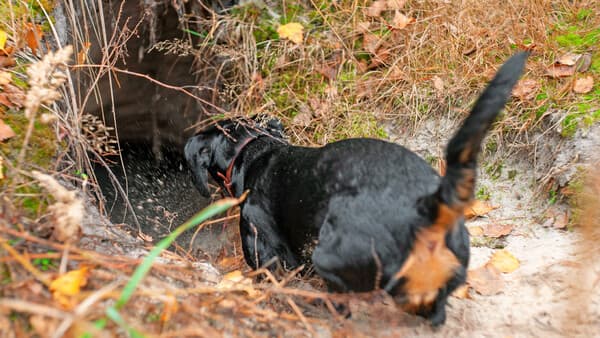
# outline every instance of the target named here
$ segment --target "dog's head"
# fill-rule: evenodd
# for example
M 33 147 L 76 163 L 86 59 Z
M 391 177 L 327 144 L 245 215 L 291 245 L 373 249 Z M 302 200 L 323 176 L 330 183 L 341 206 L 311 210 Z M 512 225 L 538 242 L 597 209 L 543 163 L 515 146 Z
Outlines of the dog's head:
M 275 118 L 270 118 L 259 114 L 251 119 L 222 120 L 191 137 L 187 142 L 185 146 L 184 153 L 189 167 L 192 172 L 193 181 L 200 194 L 205 197 L 210 197 L 207 181 L 209 171 L 214 178 L 218 180 L 217 173 L 222 173 L 224 174 L 231 162 L 235 157 L 240 147 L 250 138 L 255 138 L 263 135 L 278 139 L 284 139 L 283 126 L 279 120 Z

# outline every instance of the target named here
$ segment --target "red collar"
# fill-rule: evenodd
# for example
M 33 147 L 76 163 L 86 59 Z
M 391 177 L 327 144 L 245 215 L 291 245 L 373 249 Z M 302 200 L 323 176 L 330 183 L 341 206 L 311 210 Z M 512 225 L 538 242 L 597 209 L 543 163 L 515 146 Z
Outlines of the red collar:
M 237 150 L 228 167 L 225 173 L 219 172 L 216 174 L 223 180 L 223 184 L 231 197 L 235 197 L 232 191 L 231 186 L 232 186 L 231 177 L 234 165 L 237 158 L 246 146 L 251 142 L 257 138 L 257 136 L 253 136 L 245 140 Z

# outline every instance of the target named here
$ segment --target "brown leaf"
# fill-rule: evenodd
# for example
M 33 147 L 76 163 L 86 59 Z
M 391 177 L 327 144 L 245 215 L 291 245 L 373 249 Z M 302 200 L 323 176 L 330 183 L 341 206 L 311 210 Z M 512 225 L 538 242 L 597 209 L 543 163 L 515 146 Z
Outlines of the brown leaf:
M 376 17 L 380 17 L 382 12 L 387 9 L 387 0 L 376 0 L 366 9 L 365 13 L 367 16 Z
M 578 54 L 569 52 L 560 56 L 556 61 L 556 63 L 563 64 L 561 65 L 573 66 L 578 62 L 582 55 L 583 54 Z
M 387 0 L 386 7 L 391 10 L 399 10 L 403 8 L 406 2 L 406 0 Z
M 555 78 L 572 76 L 574 73 L 575 75 L 576 67 L 572 66 L 556 63 L 547 68 L 546 75 L 547 76 Z
M 538 81 L 531 79 L 525 79 L 523 80 L 519 81 L 513 90 L 512 95 L 524 101 L 533 99 L 536 95 L 541 85 Z
M 375 54 L 376 54 L 377 50 L 381 44 L 382 42 L 381 38 L 378 36 L 374 34 L 370 33 L 365 33 L 363 37 L 363 48 L 370 53 Z
M 25 98 L 25 94 L 22 89 L 13 85 L 9 84 L 3 86 L 3 89 L 4 93 L 3 93 L 10 102 L 10 104 L 5 104 L 9 107 L 19 107 L 19 108 L 23 106 Z
M 504 249 L 495 252 L 488 263 L 495 267 L 499 271 L 505 273 L 510 273 L 514 271 L 519 267 L 520 263 L 518 259 L 508 251 Z
M 574 92 L 579 94 L 583 94 L 587 93 L 591 91 L 594 85 L 593 77 L 591 76 L 585 76 L 587 77 L 577 79 L 574 84 L 573 90 Z
M 34 55 L 37 55 L 37 50 L 43 35 L 43 31 L 41 25 L 34 24 L 30 23 L 27 23 L 26 27 L 25 40 Z
M 567 211 L 564 211 L 556 216 L 554 220 L 553 227 L 557 229 L 565 229 L 568 225 L 569 221 L 569 217 Z
M 476 269 L 470 270 L 468 271 L 467 284 L 469 285 L 478 293 L 485 296 L 494 295 L 500 293 L 504 287 L 504 281 L 502 276 L 498 270 L 493 266 L 487 264 Z
M 9 84 L 12 80 L 12 76 L 10 72 L 6 71 L 0 71 L 0 86 L 3 86 Z
M 497 238 L 504 236 L 505 236 L 511 233 L 513 229 L 513 225 L 509 224 L 505 224 L 491 223 L 492 224 L 487 224 L 484 228 L 484 235 L 488 237 Z
M 8 56 L 0 55 L 0 68 L 6 68 L 14 66 L 16 63 L 15 59 L 11 56 Z
M 577 65 L 577 71 L 580 72 L 585 72 L 590 68 L 592 61 L 592 54 L 590 53 L 584 53 L 579 60 L 578 64 Z
M 432 78 L 433 85 L 436 90 L 441 93 L 443 93 L 445 88 L 443 80 L 438 76 L 437 75 Z
M 395 15 L 392 21 L 392 26 L 397 29 L 402 29 L 414 22 L 415 22 L 415 18 L 410 18 L 406 16 L 399 11 L 396 11 Z
M 468 231 L 471 236 L 482 236 L 484 233 L 484 229 L 480 226 L 471 226 L 467 227 Z
M 485 201 L 475 200 L 472 205 L 466 208 L 464 212 L 466 218 L 468 219 L 478 217 L 485 215 L 491 211 L 496 209 L 500 207 L 496 206 L 492 206 L 489 202 Z
M 4 141 L 13 137 L 16 135 L 15 133 L 10 126 L 5 123 L 1 118 L 0 121 L 0 141 Z
M 469 286 L 465 284 L 455 289 L 451 296 L 452 296 L 459 299 L 469 299 L 471 298 L 468 291 L 469 290 Z

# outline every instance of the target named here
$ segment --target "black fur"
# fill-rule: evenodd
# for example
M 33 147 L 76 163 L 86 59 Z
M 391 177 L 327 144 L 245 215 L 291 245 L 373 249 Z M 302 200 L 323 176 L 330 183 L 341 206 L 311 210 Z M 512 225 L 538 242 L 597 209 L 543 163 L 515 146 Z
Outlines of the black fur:
M 249 138 L 255 138 L 243 148 L 235 160 L 231 177 L 233 194 L 239 196 L 248 188 L 251 192 L 241 207 L 240 229 L 245 260 L 255 269 L 277 255 L 286 267 L 293 268 L 312 259 L 315 269 L 326 281 L 332 292 L 359 292 L 382 288 L 400 299 L 403 293 L 402 282 L 392 278 L 400 270 L 411 251 L 417 232 L 433 224 L 438 216 L 438 205 L 445 204 L 460 211 L 472 199 L 476 164 L 481 142 L 491 124 L 504 105 L 523 68 L 527 55 L 521 52 L 510 59 L 484 91 L 461 128 L 449 143 L 447 150 L 447 174 L 443 179 L 419 156 L 400 145 L 373 139 L 351 139 L 329 144 L 318 149 L 288 145 L 281 137 L 281 126 L 273 120 L 262 127 L 250 128 L 243 124 L 225 121 L 192 137 L 185 146 L 185 153 L 199 191 L 207 197 L 207 171 L 217 182 L 222 183 L 219 173 L 224 173 L 244 141 Z M 460 216 L 445 235 L 445 244 L 462 265 L 438 294 L 431 308 L 417 312 L 438 325 L 445 321 L 445 306 L 448 295 L 457 287 L 465 282 L 469 255 L 469 239 L 463 220 Z M 456 193 L 466 187 L 466 193 Z

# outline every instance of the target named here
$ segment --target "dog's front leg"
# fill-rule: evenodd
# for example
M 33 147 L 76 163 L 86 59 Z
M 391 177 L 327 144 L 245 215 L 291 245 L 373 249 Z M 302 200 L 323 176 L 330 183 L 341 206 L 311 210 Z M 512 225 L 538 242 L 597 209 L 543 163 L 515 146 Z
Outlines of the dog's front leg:
M 286 269 L 292 269 L 299 266 L 299 261 L 295 254 L 291 251 L 290 247 L 286 240 L 280 235 L 275 223 L 261 208 L 247 201 L 242 208 L 240 223 L 240 232 L 244 257 L 248 265 L 253 269 L 257 269 L 277 256 Z

